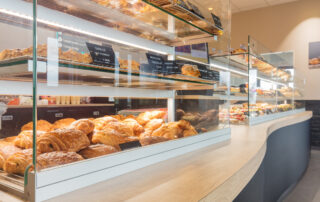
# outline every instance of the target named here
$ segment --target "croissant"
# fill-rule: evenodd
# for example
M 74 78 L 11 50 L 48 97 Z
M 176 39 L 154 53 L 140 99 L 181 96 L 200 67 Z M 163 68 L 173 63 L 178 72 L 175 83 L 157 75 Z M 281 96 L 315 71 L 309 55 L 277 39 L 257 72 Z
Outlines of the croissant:
M 134 133 L 132 128 L 124 123 L 120 122 L 110 122 L 106 124 L 103 128 L 104 131 L 114 130 L 120 135 L 126 137 L 130 136 L 134 136 Z
M 140 137 L 142 137 L 151 136 L 152 132 L 162 126 L 164 124 L 164 120 L 162 119 L 153 119 L 151 120 L 146 124 L 144 128 L 145 132 L 140 135 Z
M 94 122 L 88 119 L 80 119 L 76 121 L 71 124 L 70 127 L 71 128 L 77 129 L 82 131 L 83 132 L 88 135 L 89 134 L 94 131 L 95 126 Z
M 91 145 L 88 147 L 80 151 L 79 154 L 85 158 L 85 159 L 92 158 L 109 154 L 114 153 L 120 151 L 117 148 L 109 145 L 99 144 L 95 144 L 97 145 Z
M 120 114 L 116 115 L 112 115 L 108 116 L 108 115 L 104 117 L 112 117 L 120 121 L 124 120 L 126 117 Z
M 15 138 L 18 136 L 11 136 L 13 137 L 9 137 L 2 139 L 0 139 L 0 147 L 6 146 L 9 145 L 14 145 Z
M 76 121 L 75 119 L 71 118 L 63 118 L 65 119 L 61 119 L 55 122 L 54 123 L 52 127 L 52 130 L 61 129 L 67 128 L 70 127 L 71 124 L 75 121 Z M 40 130 L 39 127 L 38 130 Z
M 17 152 L 10 156 L 5 162 L 3 167 L 4 171 L 5 171 L 10 174 L 15 174 L 24 175 L 24 173 L 28 165 L 30 165 L 32 162 L 32 154 L 33 150 L 31 149 L 27 149 L 19 152 Z
M 108 116 L 104 117 L 103 117 L 95 119 L 93 121 L 95 125 L 95 128 L 93 129 L 98 130 L 102 130 L 105 126 L 107 123 L 112 122 L 117 122 L 119 121 L 115 118 Z
M 52 167 L 66 164 L 78 161 L 83 160 L 83 157 L 80 155 L 74 152 L 55 151 L 55 152 L 44 153 L 37 156 L 37 168 L 39 169 L 43 169 Z
M 8 146 L 4 146 L 0 148 L 0 169 L 3 169 L 4 164 L 6 160 L 6 159 L 15 153 L 21 151 L 21 149 L 15 146 L 11 145 L 6 145 Z
M 193 126 L 190 126 L 190 128 L 183 131 L 183 137 L 187 137 L 197 135 L 198 134 L 196 130 Z
M 183 129 L 180 128 L 179 123 L 180 122 L 169 122 L 171 123 L 166 123 L 164 124 L 159 128 L 155 130 L 152 134 L 152 136 L 159 136 L 164 137 L 170 139 L 176 139 L 182 136 Z
M 136 120 L 139 121 L 137 122 L 143 126 L 148 122 L 153 119 L 159 119 L 163 118 L 166 113 L 167 112 L 161 111 L 146 111 L 148 112 L 140 113 L 138 116 Z
M 140 143 L 143 147 L 144 146 L 157 143 L 166 141 L 170 140 L 168 138 L 157 136 L 148 136 L 150 137 L 145 137 L 140 139 Z
M 113 146 L 117 148 L 119 148 L 119 144 L 124 143 L 127 141 L 126 137 L 122 136 L 119 132 L 113 129 L 109 129 L 111 130 L 103 131 L 95 131 L 92 137 L 92 142 L 95 143 L 101 143 L 107 145 Z
M 128 118 L 124 120 L 123 123 L 130 127 L 133 131 L 135 136 L 139 136 L 140 134 L 144 132 L 144 128 L 134 119 L 130 118 Z
M 33 144 L 33 131 L 31 130 L 25 130 L 27 131 L 23 131 L 15 138 L 14 143 L 14 145 L 18 147 L 23 149 L 27 149 L 32 148 Z M 46 133 L 42 131 L 37 131 L 36 135 L 38 136 L 36 137 L 40 137 L 40 135 Z
M 37 151 L 40 153 L 45 153 L 55 151 L 61 151 L 76 152 L 80 150 L 85 148 L 90 145 L 90 142 L 86 134 L 79 130 L 73 129 L 57 129 L 57 130 L 49 132 L 46 133 L 40 136 L 37 141 Z
M 38 120 L 37 123 L 37 130 L 42 131 L 43 131 L 47 132 L 51 130 L 52 126 L 52 124 L 47 121 L 43 120 Z M 23 126 L 22 125 L 21 131 L 29 130 L 33 130 L 33 122 L 30 122 L 28 123 Z

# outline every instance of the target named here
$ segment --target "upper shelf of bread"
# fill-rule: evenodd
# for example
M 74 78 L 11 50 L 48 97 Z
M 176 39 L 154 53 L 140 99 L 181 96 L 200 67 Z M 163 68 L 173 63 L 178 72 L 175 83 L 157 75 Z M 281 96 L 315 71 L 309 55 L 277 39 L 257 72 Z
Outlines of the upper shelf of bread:
M 38 0 L 38 6 L 45 7 L 55 11 L 62 12 L 77 18 L 84 20 L 84 23 L 88 21 L 126 33 L 127 33 L 165 45 L 172 46 L 183 43 L 193 43 L 194 41 L 207 40 L 214 35 L 222 35 L 224 26 L 228 26 L 225 22 L 225 18 L 222 7 L 229 8 L 225 3 L 216 3 L 201 1 L 187 0 L 189 1 L 175 0 Z M 39 13 L 38 18 L 41 19 L 41 13 Z M 56 17 L 58 22 L 59 16 Z M 213 9 L 208 11 L 208 8 Z M 219 19 L 221 23 L 219 26 Z M 74 27 L 78 26 L 76 23 Z

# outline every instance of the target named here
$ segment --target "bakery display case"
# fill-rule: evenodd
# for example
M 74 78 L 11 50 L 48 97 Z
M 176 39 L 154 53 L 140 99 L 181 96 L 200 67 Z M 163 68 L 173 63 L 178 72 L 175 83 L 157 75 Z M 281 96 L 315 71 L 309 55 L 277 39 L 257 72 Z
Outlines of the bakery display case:
M 0 24 L 3 36 L 0 44 L 0 84 L 6 88 L 0 88 L 0 185 L 8 190 L 31 201 L 42 201 L 176 156 L 226 140 L 230 139 L 229 117 L 229 97 L 230 75 L 226 69 L 219 69 L 209 63 L 208 54 L 214 49 L 221 52 L 230 49 L 230 8 L 229 1 L 216 0 L 208 2 L 192 1 L 116 0 L 112 1 L 96 0 L 37 0 L 14 0 L 10 1 L 0 0 Z
M 210 60 L 211 65 L 221 69 L 225 69 L 229 66 L 228 71 L 230 75 L 230 95 L 228 98 L 230 102 L 229 112 L 224 112 L 221 116 L 229 113 L 231 124 L 248 124 L 252 125 L 284 116 L 288 114 L 296 112 L 295 110 L 296 96 L 302 94 L 300 90 L 295 89 L 295 86 L 301 86 L 300 82 L 295 77 L 293 60 L 294 62 L 293 52 L 272 52 L 250 35 L 248 38 L 248 46 L 241 46 L 241 48 L 232 50 L 231 52 L 226 54 L 217 52 L 212 54 Z M 303 104 L 300 104 L 302 110 L 304 109 Z

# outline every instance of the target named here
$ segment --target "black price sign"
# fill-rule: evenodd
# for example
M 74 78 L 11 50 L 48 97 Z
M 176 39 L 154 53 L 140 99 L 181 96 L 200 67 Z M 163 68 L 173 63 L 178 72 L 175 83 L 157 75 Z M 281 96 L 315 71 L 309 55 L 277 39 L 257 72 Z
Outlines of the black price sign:
M 162 56 L 157 55 L 149 53 L 146 53 L 146 55 L 148 59 L 149 65 L 151 65 L 152 71 L 154 73 L 163 73 L 164 61 Z
M 205 65 L 198 65 L 200 64 L 197 65 L 200 73 L 200 77 L 203 79 L 207 79 L 210 80 L 209 73 L 209 71 Z
M 106 45 L 102 46 L 90 43 L 86 42 L 88 43 L 86 43 L 94 64 L 106 66 L 110 66 L 114 67 L 115 65 L 115 55 L 113 50 L 111 46 Z
M 122 151 L 125 150 L 134 148 L 139 147 L 141 147 L 142 146 L 139 141 L 130 141 L 132 142 L 128 142 L 120 144 L 119 145 Z
M 211 14 L 211 15 L 213 19 L 216 26 L 217 27 L 223 30 L 220 18 L 212 13 Z
M 165 61 L 164 64 L 164 69 L 163 67 L 164 73 L 163 71 L 164 75 L 177 74 L 181 74 L 181 70 L 180 69 L 176 63 L 175 61 Z

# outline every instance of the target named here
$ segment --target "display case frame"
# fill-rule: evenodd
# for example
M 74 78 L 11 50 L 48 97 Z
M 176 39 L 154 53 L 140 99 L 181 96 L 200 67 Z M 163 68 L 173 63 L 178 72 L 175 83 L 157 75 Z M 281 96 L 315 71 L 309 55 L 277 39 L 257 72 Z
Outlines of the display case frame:
M 177 91 L 190 90 L 197 91 L 211 89 L 216 82 L 184 75 L 168 75 L 130 71 L 117 68 L 103 67 L 97 67 L 96 65 L 79 63 L 75 61 L 65 61 L 61 60 L 55 61 L 59 70 L 59 76 L 64 75 L 73 76 L 72 79 L 67 79 L 62 82 L 58 79 L 58 83 L 48 82 L 48 72 L 52 71 L 50 64 L 53 60 L 49 56 L 49 52 L 47 58 L 38 53 L 39 41 L 43 38 L 41 29 L 55 30 L 57 28 L 72 32 L 77 32 L 86 37 L 91 37 L 145 51 L 166 55 L 169 59 L 174 60 L 174 42 L 170 45 L 165 45 L 156 41 L 137 36 L 79 18 L 63 12 L 58 12 L 43 5 L 38 5 L 36 1 L 31 1 L 14 0 L 9 2 L 1 0 L 0 14 L 6 16 L 11 16 L 14 23 L 17 18 L 32 24 L 32 47 L 33 56 L 23 56 L 0 61 L 0 72 L 3 73 L 0 79 L 0 85 L 10 86 L 1 90 L 0 95 L 18 95 L 31 96 L 38 99 L 32 99 L 32 104 L 21 108 L 32 108 L 33 118 L 33 128 L 37 128 L 38 109 L 49 107 L 40 105 L 38 97 L 47 95 L 54 96 L 92 96 L 111 97 L 115 99 L 162 99 L 167 101 L 168 122 L 176 121 L 175 112 L 175 99 L 208 100 L 220 100 L 226 102 L 224 107 L 228 107 L 228 89 L 222 97 L 218 94 L 189 96 L 177 95 Z M 37 149 L 36 145 L 37 137 L 35 130 L 33 134 L 33 157 L 32 163 L 25 172 L 23 183 L 20 179 L 18 188 L 12 187 L 1 180 L 0 184 L 10 191 L 31 201 L 41 201 L 115 177 L 198 149 L 221 142 L 227 142 L 230 138 L 230 130 L 228 120 L 226 120 L 223 126 L 217 130 L 207 131 L 195 136 L 178 139 L 124 151 L 117 153 L 72 163 L 42 170 L 37 169 Z M 210 35 L 206 32 L 196 39 L 192 37 L 183 39 L 189 43 L 204 41 L 216 41 L 214 34 Z M 229 1 L 223 1 L 229 18 L 225 20 L 230 24 L 230 8 Z M 95 82 L 84 82 L 78 78 L 95 77 Z M 111 83 L 104 83 L 106 78 L 113 78 Z M 143 82 L 155 85 L 151 86 L 140 84 Z M 207 70 L 211 65 L 203 64 Z M 228 33 L 228 25 L 223 30 Z M 225 44 L 225 49 L 229 49 L 229 44 Z M 63 107 L 64 105 L 54 105 L 54 107 Z M 224 38 L 229 42 L 229 35 Z M 121 78 L 125 81 L 122 86 Z M 132 84 L 138 82 L 137 87 Z M 173 18 L 168 16 L 169 21 Z M 20 109 L 17 105 L 16 109 Z

